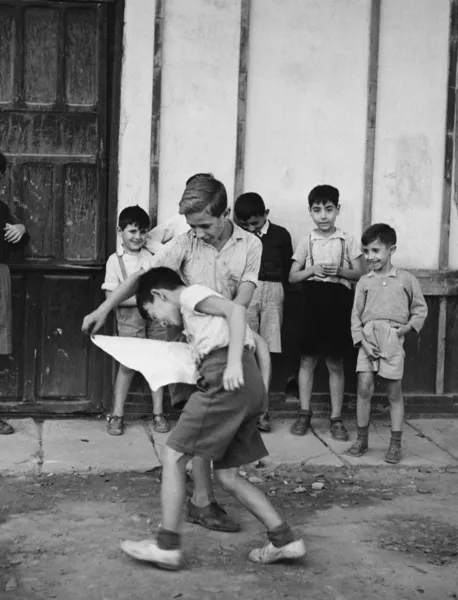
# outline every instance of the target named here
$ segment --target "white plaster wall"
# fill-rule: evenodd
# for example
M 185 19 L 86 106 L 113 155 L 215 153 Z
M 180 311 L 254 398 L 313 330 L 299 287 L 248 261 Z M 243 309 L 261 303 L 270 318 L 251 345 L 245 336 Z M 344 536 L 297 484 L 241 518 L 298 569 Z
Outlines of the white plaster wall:
M 415 268 L 437 268 L 438 260 L 444 161 L 446 95 L 447 80 L 449 0 L 384 0 L 382 4 L 375 167 L 373 222 L 387 222 L 396 228 L 399 240 L 396 261 L 399 265 Z
M 365 150 L 370 1 L 361 0 L 252 0 L 248 89 L 245 191 L 257 191 L 262 195 L 271 211 L 272 220 L 286 227 L 292 235 L 294 244 L 311 230 L 313 224 L 308 214 L 307 194 L 315 185 L 327 183 L 340 188 L 342 207 L 338 225 L 360 237 L 361 229 Z
M 163 53 L 159 194 L 158 221 L 161 222 L 176 214 L 186 179 L 196 172 L 211 172 L 226 185 L 230 204 L 232 204 L 235 161 L 240 19 L 240 0 L 167 0 L 165 4 L 164 44 Z
M 125 6 L 122 73 L 121 86 L 121 106 L 119 140 L 119 158 L 118 213 L 127 206 L 138 204 L 148 212 L 149 206 L 150 164 L 152 92 L 155 0 L 126 0 Z

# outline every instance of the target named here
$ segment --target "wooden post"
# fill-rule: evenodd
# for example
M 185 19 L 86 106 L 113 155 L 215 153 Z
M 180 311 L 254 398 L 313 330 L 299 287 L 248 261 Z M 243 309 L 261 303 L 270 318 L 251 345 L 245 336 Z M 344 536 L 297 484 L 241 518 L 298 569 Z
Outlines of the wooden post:
M 440 297 L 438 324 L 437 350 L 436 371 L 436 380 L 435 391 L 436 395 L 442 395 L 444 391 L 445 361 L 446 338 L 447 310 L 447 296 Z
M 449 265 L 450 225 L 452 194 L 453 166 L 455 150 L 456 95 L 457 82 L 456 79 L 457 74 L 458 18 L 458 0 L 452 0 L 451 4 L 449 38 L 449 47 L 447 93 L 446 125 L 444 175 L 440 232 L 439 263 L 439 269 L 447 269 Z M 455 165 L 455 182 L 453 192 L 453 197 L 456 202 L 457 196 L 457 179 L 458 169 Z
M 249 40 L 251 0 L 241 0 L 241 14 L 240 37 L 239 62 L 238 85 L 237 127 L 234 193 L 234 200 L 243 192 L 244 176 L 245 148 L 246 121 L 247 101 L 248 71 Z
M 156 0 L 155 9 L 154 38 L 154 49 L 152 107 L 151 134 L 150 169 L 150 181 L 149 212 L 152 228 L 157 224 L 159 181 L 160 137 L 160 125 L 162 86 L 162 68 L 163 46 L 164 16 L 164 8 L 165 0 Z
M 369 38 L 369 57 L 368 80 L 368 99 L 367 103 L 365 164 L 364 187 L 363 216 L 363 230 L 371 224 L 372 220 L 373 187 L 375 152 L 376 130 L 377 95 L 379 55 L 380 27 L 381 0 L 372 0 L 371 7 Z

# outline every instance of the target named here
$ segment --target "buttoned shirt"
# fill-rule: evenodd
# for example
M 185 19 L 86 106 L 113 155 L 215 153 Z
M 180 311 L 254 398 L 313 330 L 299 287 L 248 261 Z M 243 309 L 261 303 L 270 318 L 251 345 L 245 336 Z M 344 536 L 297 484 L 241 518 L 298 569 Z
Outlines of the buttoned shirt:
M 167 267 L 180 273 L 186 285 L 203 285 L 230 299 L 234 299 L 240 284 L 244 282 L 250 282 L 257 285 L 262 253 L 262 243 L 256 236 L 243 230 L 231 221 L 233 228 L 232 234 L 224 246 L 220 250 L 196 237 L 192 231 L 182 234 L 165 246 L 154 256 L 150 255 L 148 262 L 143 268 Z
M 207 315 L 196 310 L 196 306 L 204 300 L 212 296 L 222 297 L 206 286 L 196 285 L 191 285 L 183 290 L 180 296 L 180 307 L 183 318 L 184 330 L 192 351 L 194 360 L 198 363 L 207 355 L 211 352 L 216 349 L 228 347 L 230 339 L 229 326 L 227 319 L 219 316 Z M 254 339 L 250 328 L 246 325 L 245 340 L 244 345 L 251 349 L 255 349 Z
M 315 264 L 335 264 L 340 265 L 345 268 L 352 268 L 352 262 L 363 255 L 356 238 L 337 227 L 335 231 L 331 236 L 327 237 L 320 235 L 317 229 L 313 230 L 308 236 L 304 236 L 299 242 L 292 259 L 300 264 L 301 269 L 307 268 Z M 340 283 L 351 289 L 351 285 L 347 279 L 334 276 L 329 276 L 324 278 L 312 276 L 308 280 L 313 281 Z M 342 248 L 344 248 L 344 255 L 342 258 Z
M 127 277 L 138 271 L 144 267 L 148 268 L 152 255 L 149 251 L 143 248 L 137 253 L 128 253 L 122 245 L 118 250 L 109 257 L 106 266 L 105 279 L 101 289 L 108 291 L 113 291 L 124 281 L 124 277 L 121 268 L 118 256 L 122 258 L 126 269 Z
M 394 267 L 386 274 L 381 274 L 371 271 L 360 279 L 357 283 L 351 321 L 352 336 L 355 345 L 359 345 L 364 338 L 363 333 L 364 325 L 373 320 L 388 320 L 403 325 L 409 324 L 417 333 L 421 330 L 428 312 L 427 306 L 418 281 L 411 273 Z
M 258 237 L 262 238 L 268 231 L 270 223 L 270 221 L 266 219 L 266 220 L 263 226 L 256 234 Z

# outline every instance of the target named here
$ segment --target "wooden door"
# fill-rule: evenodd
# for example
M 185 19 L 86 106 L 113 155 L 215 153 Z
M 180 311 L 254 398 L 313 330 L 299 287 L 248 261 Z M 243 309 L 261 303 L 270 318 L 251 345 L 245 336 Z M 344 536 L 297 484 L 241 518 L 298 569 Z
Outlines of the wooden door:
M 101 2 L 0 1 L 0 147 L 7 157 L 9 168 L 0 196 L 25 223 L 31 238 L 24 261 L 11 265 L 14 299 L 14 348 L 12 357 L 0 357 L 0 412 L 61 413 L 101 410 L 102 358 L 80 331 L 82 317 L 101 300 L 100 288 L 106 256 L 106 219 L 107 199 L 106 186 L 107 93 L 107 5 Z

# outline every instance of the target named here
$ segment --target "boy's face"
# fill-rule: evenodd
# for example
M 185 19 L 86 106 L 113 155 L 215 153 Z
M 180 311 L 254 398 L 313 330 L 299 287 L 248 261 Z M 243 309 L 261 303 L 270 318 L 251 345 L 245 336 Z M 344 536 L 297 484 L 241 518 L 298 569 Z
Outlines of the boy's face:
M 128 224 L 123 231 L 118 227 L 118 232 L 120 233 L 122 240 L 123 245 L 125 249 L 129 252 L 135 253 L 140 251 L 143 247 L 145 245 L 147 233 L 148 233 L 146 229 L 140 229 L 138 225 L 132 224 Z
M 335 225 L 335 221 L 340 212 L 340 205 L 336 206 L 329 200 L 324 203 L 314 203 L 310 208 L 310 213 L 315 224 L 319 230 L 325 233 L 332 231 Z
M 257 234 L 264 226 L 266 222 L 269 212 L 267 209 L 264 215 L 252 216 L 248 219 L 244 220 L 237 218 L 237 220 L 240 226 L 247 231 Z
M 363 247 L 363 253 L 366 260 L 371 269 L 377 272 L 382 271 L 391 265 L 391 257 L 396 250 L 396 246 L 387 246 L 378 239 Z
M 143 307 L 151 320 L 155 320 L 165 327 L 174 326 L 182 326 L 182 317 L 180 309 L 178 305 L 168 298 L 166 293 L 161 290 L 150 290 L 154 298 L 154 302 L 146 302 Z
M 228 209 L 219 217 L 212 216 L 207 210 L 186 214 L 186 220 L 196 238 L 200 239 L 209 244 L 212 245 L 216 243 L 222 235 L 229 211 Z

